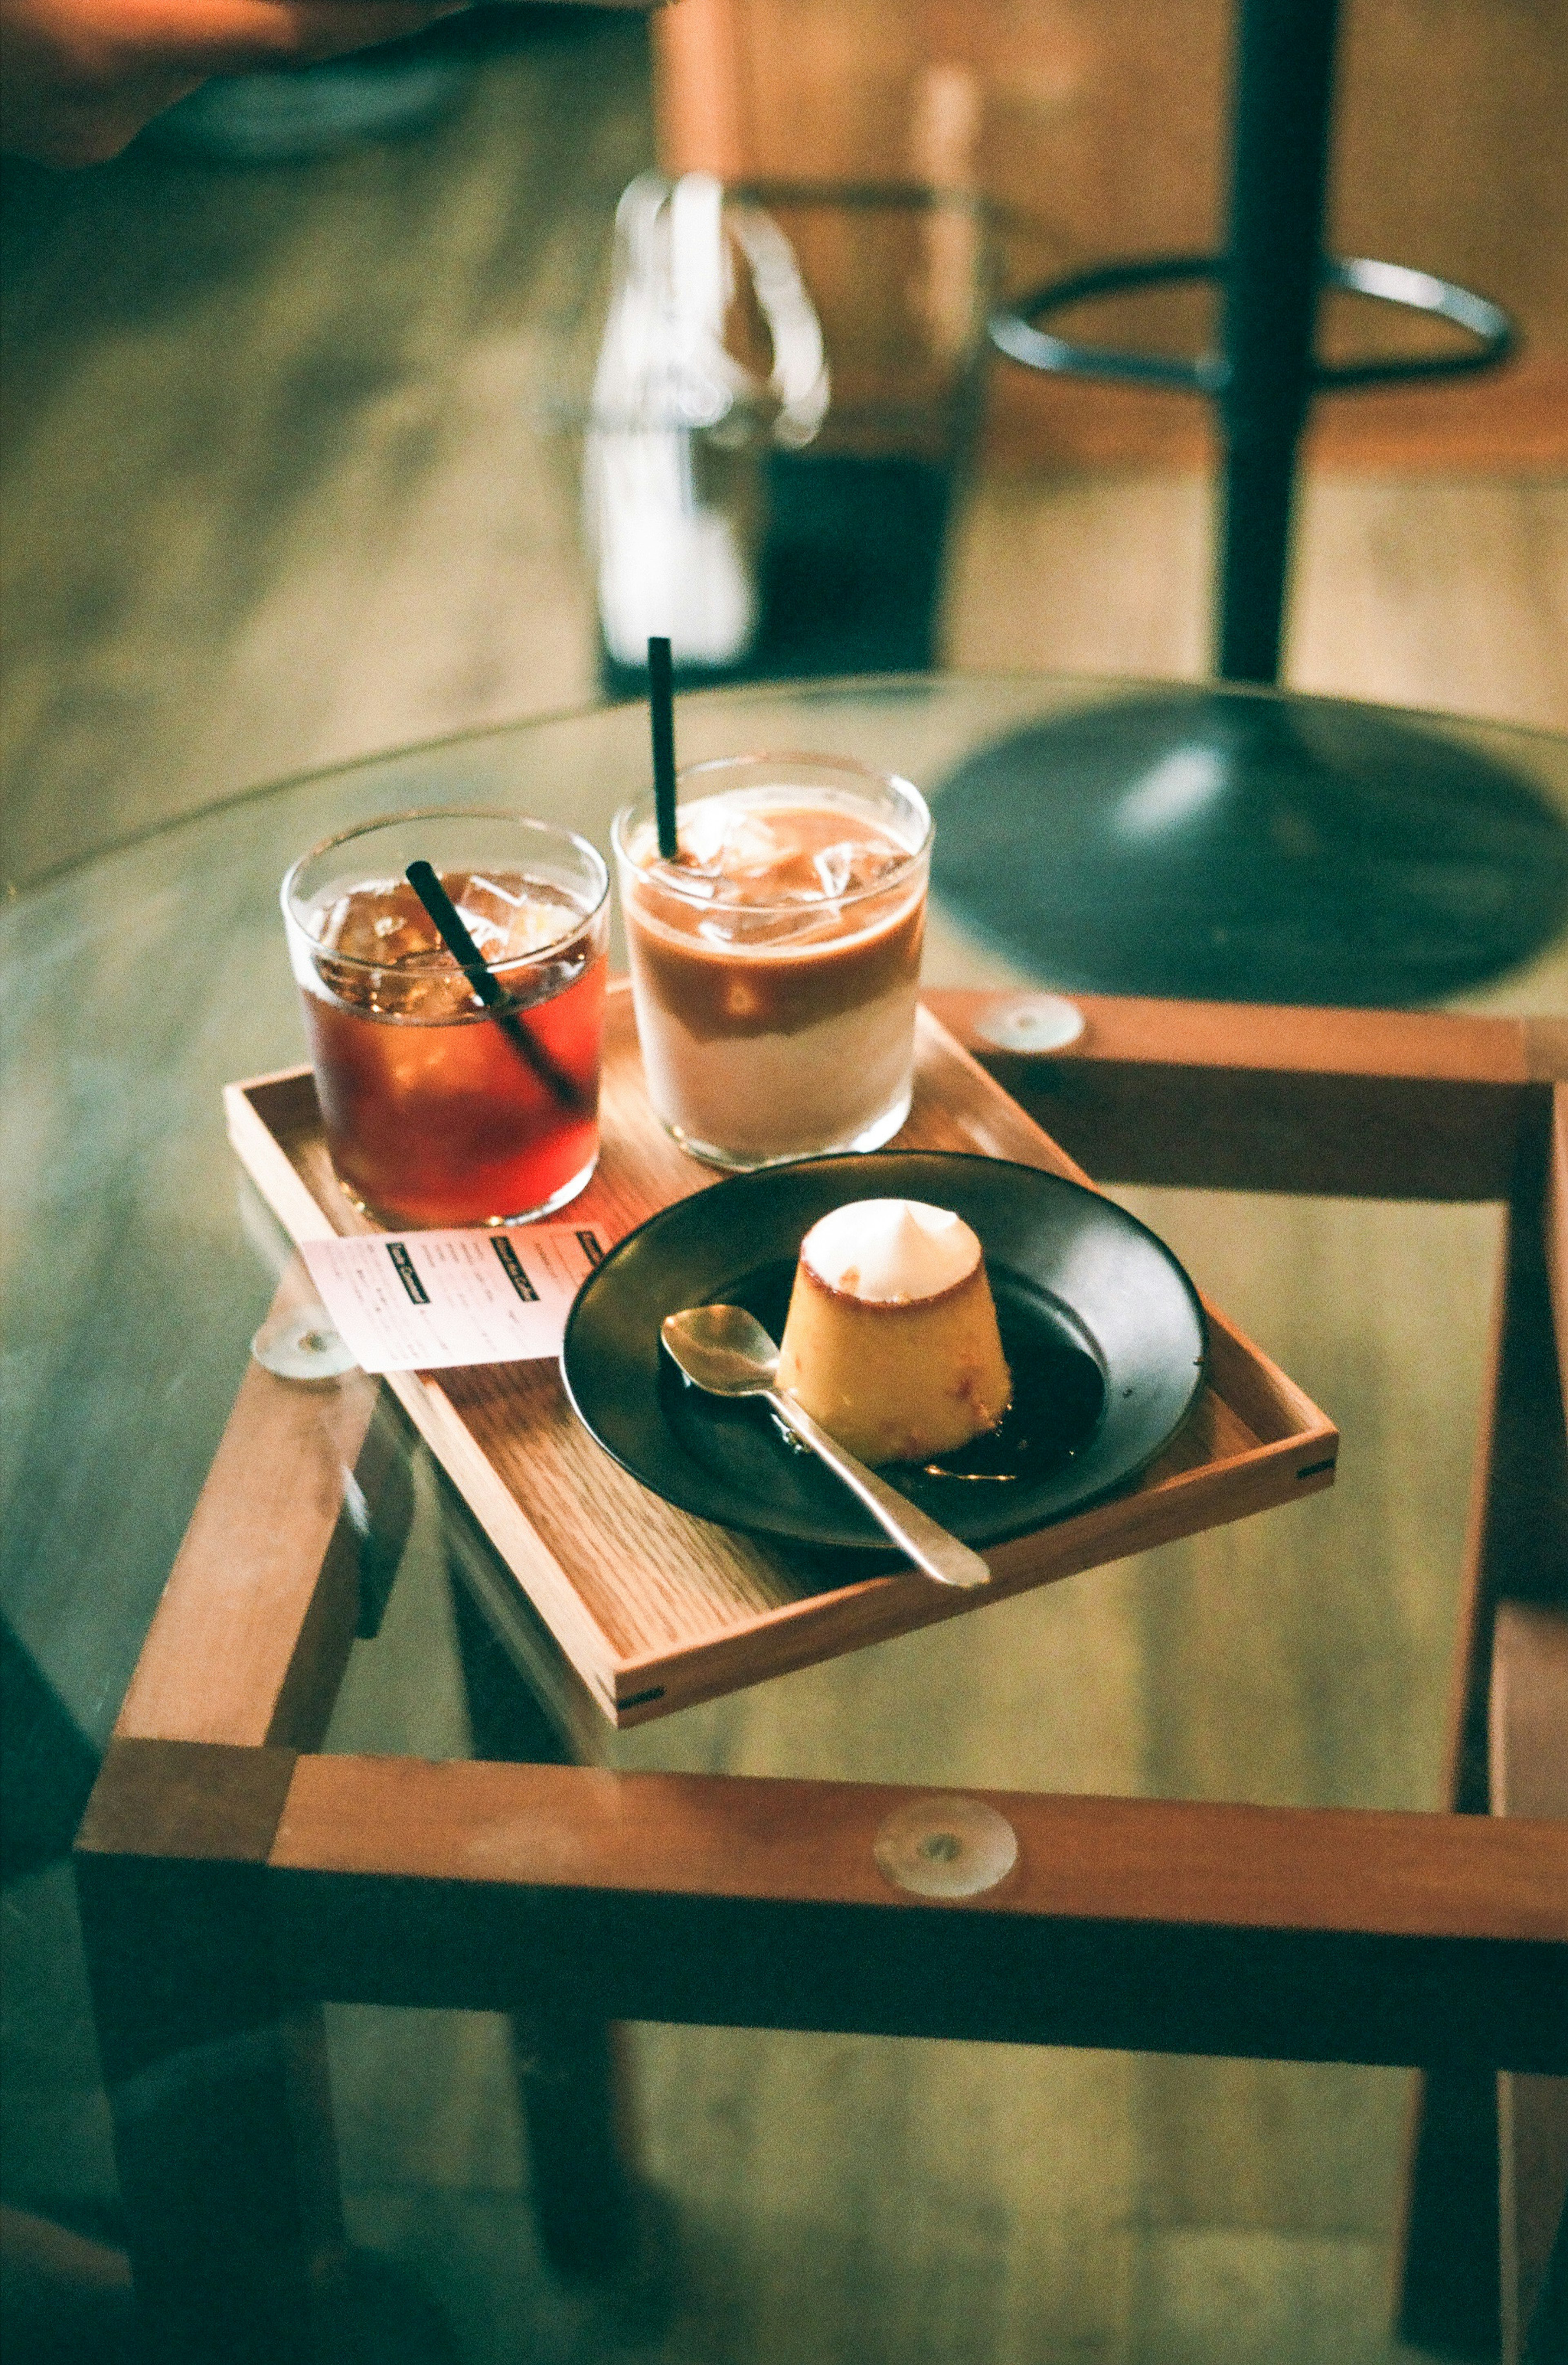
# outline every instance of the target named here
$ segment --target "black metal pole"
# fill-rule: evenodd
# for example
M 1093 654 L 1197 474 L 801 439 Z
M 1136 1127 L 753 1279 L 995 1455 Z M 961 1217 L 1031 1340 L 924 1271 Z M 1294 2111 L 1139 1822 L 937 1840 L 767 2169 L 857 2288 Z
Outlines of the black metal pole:
M 1223 343 L 1227 375 L 1220 403 L 1226 455 L 1223 496 L 1223 547 L 1218 590 L 1218 674 L 1228 679 L 1269 683 L 1278 680 L 1297 450 L 1312 387 L 1330 126 L 1338 0 L 1240 0 L 1237 38 L 1230 221 L 1225 283 Z
M 932 883 L 948 908 L 1042 982 L 1114 993 L 1389 1006 L 1432 1001 L 1530 958 L 1568 927 L 1568 827 L 1531 784 L 1528 762 L 1503 764 L 1389 716 L 1337 701 L 1271 699 L 1226 686 L 1278 682 L 1298 445 L 1316 393 L 1433 372 L 1433 355 L 1317 367 L 1316 332 L 1321 288 L 1331 284 L 1450 319 L 1473 340 L 1445 368 L 1493 367 L 1509 350 L 1507 317 L 1473 292 L 1372 261 L 1330 261 L 1324 252 L 1338 0 L 1229 0 L 1236 12 L 1228 236 L 1219 255 L 1149 255 L 1073 273 L 1021 298 L 992 319 L 991 340 L 1004 355 L 1037 371 L 1185 388 L 1216 398 L 1225 454 L 1215 607 L 1216 687 L 1181 688 L 1050 714 L 972 751 L 944 783 Z M 1061 338 L 1052 317 L 1087 300 L 1201 279 L 1224 287 L 1220 352 L 1190 361 Z

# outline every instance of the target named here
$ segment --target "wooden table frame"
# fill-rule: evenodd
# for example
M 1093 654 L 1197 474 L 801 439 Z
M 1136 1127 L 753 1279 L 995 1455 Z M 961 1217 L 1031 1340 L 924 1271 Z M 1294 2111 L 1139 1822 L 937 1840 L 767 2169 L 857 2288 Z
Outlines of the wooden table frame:
M 1534 1022 L 1085 999 L 1086 1037 L 1048 1060 L 995 1056 L 975 1030 L 991 994 L 940 993 L 937 1013 L 1098 1181 L 1507 1204 L 1506 1242 L 1471 1521 L 1451 1719 L 1449 1814 L 1287 1810 L 1145 1799 L 982 1793 L 1018 1833 L 1018 1866 L 996 1889 L 952 1903 L 910 1898 L 878 1872 L 872 1843 L 903 1790 L 854 1784 L 609 1773 L 583 1765 L 317 1755 L 360 1614 L 357 1530 L 388 1448 L 373 1383 L 355 1373 L 323 1395 L 249 1370 L 142 1653 L 76 1845 L 78 1888 L 140 2302 L 159 2359 L 281 2365 L 331 2353 L 343 2250 L 322 2058 L 323 2001 L 505 2010 L 540 2031 L 543 2051 L 601 2075 L 603 2023 L 634 2019 L 1418 2066 L 1428 2072 L 1414 2151 L 1405 2314 L 1417 2326 L 1456 2303 L 1432 2202 L 1461 2176 L 1497 2181 L 1483 2139 L 1496 2073 L 1568 2071 L 1568 1826 L 1486 1814 L 1486 1694 L 1498 1602 L 1561 1603 L 1568 1587 L 1568 1026 Z M 624 2175 L 625 2150 L 587 2139 L 607 2189 Z M 569 2120 L 576 2070 L 555 2081 Z

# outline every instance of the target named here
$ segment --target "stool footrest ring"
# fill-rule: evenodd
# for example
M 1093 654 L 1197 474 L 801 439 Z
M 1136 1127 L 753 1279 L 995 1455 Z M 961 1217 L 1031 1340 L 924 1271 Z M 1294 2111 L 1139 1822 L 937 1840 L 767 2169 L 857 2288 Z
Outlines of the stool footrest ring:
M 1153 386 L 1214 397 L 1226 392 L 1229 367 L 1223 355 L 1169 356 L 1078 342 L 1057 336 L 1036 325 L 1043 319 L 1073 304 L 1161 286 L 1205 281 L 1224 284 L 1227 267 L 1225 255 L 1171 254 L 1097 266 L 1052 282 L 992 315 L 988 327 L 991 343 L 1005 356 L 1036 371 Z M 1503 309 L 1474 292 L 1413 268 L 1364 258 L 1324 258 L 1322 285 L 1451 322 L 1476 341 L 1470 349 L 1450 353 L 1315 364 L 1312 382 L 1317 391 L 1346 390 L 1364 386 L 1468 375 L 1496 366 L 1508 357 L 1516 342 L 1513 323 Z

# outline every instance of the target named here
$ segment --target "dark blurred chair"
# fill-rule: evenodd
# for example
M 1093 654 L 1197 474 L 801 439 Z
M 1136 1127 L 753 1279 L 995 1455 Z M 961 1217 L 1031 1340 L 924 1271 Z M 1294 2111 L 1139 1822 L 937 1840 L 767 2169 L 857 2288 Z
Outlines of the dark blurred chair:
M 32 2212 L 6 2205 L 0 2212 L 0 2331 L 7 2359 L 24 2365 L 129 2365 L 132 2331 L 129 2269 L 123 2250 Z M 9 1623 L 0 1617 L 0 1883 L 6 1888 L 67 1857 L 99 1766 L 99 1756 Z

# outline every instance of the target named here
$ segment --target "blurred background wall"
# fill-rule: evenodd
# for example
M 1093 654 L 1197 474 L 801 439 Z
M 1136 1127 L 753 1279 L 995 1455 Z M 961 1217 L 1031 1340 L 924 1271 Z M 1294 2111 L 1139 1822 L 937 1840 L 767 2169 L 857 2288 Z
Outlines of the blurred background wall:
M 1156 10 L 1127 0 L 686 0 L 656 19 L 661 155 L 669 169 L 857 179 L 933 178 L 976 186 L 1001 214 L 1007 286 L 1020 289 L 1106 259 L 1166 251 L 1213 251 L 1221 241 L 1233 8 L 1227 0 L 1174 0 Z M 1323 465 L 1564 465 L 1568 451 L 1568 18 L 1542 0 L 1351 0 L 1343 11 L 1330 237 L 1335 251 L 1410 263 L 1489 294 L 1524 325 L 1525 359 L 1503 379 L 1457 390 L 1368 395 L 1321 409 L 1316 443 Z M 987 454 L 1019 466 L 1196 465 L 1209 454 L 1202 405 L 1002 371 L 993 380 Z M 1205 326 L 1200 299 L 1176 296 L 1094 308 L 1092 329 L 1110 341 L 1192 348 Z M 1411 350 L 1419 331 L 1378 307 L 1338 302 L 1326 321 L 1325 352 Z
M 1228 10 L 1207 0 L 1148 12 L 1120 0 L 683 0 L 644 23 L 581 8 L 481 9 L 438 37 L 472 69 L 445 114 L 419 131 L 292 163 L 230 166 L 179 150 L 156 128 L 115 163 L 71 175 L 7 164 L 0 207 L 5 445 L 0 484 L 6 871 L 24 880 L 127 832 L 292 770 L 489 719 L 577 703 L 598 693 L 592 593 L 580 549 L 575 451 L 543 417 L 557 360 L 599 285 L 617 194 L 653 161 L 810 175 L 922 177 L 995 199 L 1012 287 L 1092 257 L 1213 241 L 1222 177 Z M 1545 723 L 1568 721 L 1564 459 L 1568 445 L 1568 16 L 1546 0 L 1351 0 L 1345 31 L 1335 215 L 1339 244 L 1448 271 L 1517 308 L 1527 342 L 1517 368 L 1473 386 L 1355 396 L 1319 407 L 1301 535 L 1290 677 L 1300 685 Z M 950 662 L 1167 674 L 1202 671 L 1208 649 L 1209 443 L 1201 405 L 1113 388 L 1039 383 L 1000 365 L 991 373 L 982 454 L 952 532 L 939 644 Z M 1138 334 L 1191 341 L 1203 321 L 1144 306 Z M 1392 332 L 1365 304 L 1332 337 Z
M 7 164 L 0 206 L 5 448 L 0 481 L 6 873 L 26 880 L 119 835 L 290 771 L 448 729 L 592 699 L 599 677 L 571 442 L 547 420 L 552 375 L 600 284 L 614 199 L 651 163 L 801 176 L 916 178 L 981 192 L 998 207 L 1009 286 L 1101 256 L 1214 241 L 1222 179 L 1229 11 L 1209 0 L 1149 12 L 1116 0 L 680 0 L 645 24 L 582 8 L 484 8 L 433 39 L 472 69 L 443 116 L 417 131 L 294 162 L 229 165 L 182 150 L 157 126 L 120 160 L 73 175 Z M 1568 720 L 1564 464 L 1568 454 L 1568 17 L 1544 0 L 1351 0 L 1345 32 L 1334 223 L 1338 244 L 1447 271 L 1518 308 L 1527 344 L 1517 367 L 1473 386 L 1356 396 L 1319 406 L 1303 524 L 1290 674 L 1297 684 L 1547 723 Z M 1208 652 L 1209 437 L 1202 405 L 1182 398 L 1036 381 L 1003 365 L 991 372 L 981 454 L 952 532 L 939 644 L 950 662 L 1167 674 L 1202 671 Z M 1138 310 L 1138 335 L 1189 343 L 1204 325 L 1177 300 Z M 1330 339 L 1413 333 L 1365 304 Z

